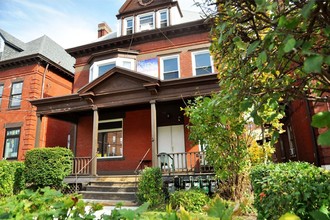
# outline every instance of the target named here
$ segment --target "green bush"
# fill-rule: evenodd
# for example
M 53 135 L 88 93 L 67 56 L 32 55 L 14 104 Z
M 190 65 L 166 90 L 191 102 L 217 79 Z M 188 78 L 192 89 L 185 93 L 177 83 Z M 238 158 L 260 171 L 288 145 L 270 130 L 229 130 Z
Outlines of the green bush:
M 54 148 L 40 148 L 31 150 L 27 152 L 25 161 L 26 171 L 25 175 L 27 183 L 35 187 L 39 188 L 47 186 L 54 187 L 58 187 L 62 186 L 64 178 L 72 172 L 72 165 L 73 155 L 70 150 L 65 148 L 56 147 Z
M 324 169 L 316 167 L 308 163 L 302 162 L 288 162 L 290 163 L 276 164 L 260 165 L 254 168 L 251 173 L 251 178 L 254 191 L 254 205 L 258 212 L 258 219 L 279 219 L 285 212 L 294 213 L 303 219 L 309 219 L 309 213 L 319 209 L 323 206 L 329 207 L 330 203 L 330 173 Z
M 150 207 L 152 208 L 156 208 L 164 204 L 165 202 L 165 195 L 163 191 L 163 187 L 162 174 L 160 168 L 156 168 L 146 167 L 142 172 L 142 174 L 138 184 L 138 189 L 137 196 L 140 203 L 145 203 L 145 202 L 149 203 Z
M 173 192 L 175 193 L 170 194 L 170 203 L 174 209 L 177 209 L 181 207 L 190 212 L 202 212 L 202 208 L 209 202 L 209 198 L 203 191 L 196 189 L 191 189 L 186 191 L 182 190 Z
M 17 162 L 15 161 L 11 162 L 6 160 L 2 160 L 1 162 L 0 160 L 0 197 L 5 196 L 9 196 L 20 191 L 21 190 L 25 187 L 25 183 L 23 174 L 24 168 L 24 164 L 21 162 Z
M 90 209 L 86 209 L 86 205 L 80 196 L 72 195 L 64 195 L 60 192 L 52 189 L 48 188 L 39 189 L 36 191 L 29 190 L 27 189 L 22 191 L 16 196 L 8 197 L 4 199 L 0 200 L 0 219 L 62 219 L 60 220 L 69 219 L 96 219 L 95 211 L 102 209 L 102 205 L 92 204 Z

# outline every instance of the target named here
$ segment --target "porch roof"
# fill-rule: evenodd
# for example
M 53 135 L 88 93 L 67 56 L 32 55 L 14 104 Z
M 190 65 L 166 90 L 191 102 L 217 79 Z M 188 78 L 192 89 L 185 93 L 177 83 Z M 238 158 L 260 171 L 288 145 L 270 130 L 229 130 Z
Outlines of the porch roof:
M 33 100 L 29 101 L 37 107 L 37 115 L 47 115 L 61 118 L 61 119 L 70 121 L 76 113 L 90 112 L 95 107 L 99 109 L 149 104 L 151 100 L 158 102 L 162 102 L 180 100 L 194 97 L 200 95 L 209 95 L 219 89 L 217 74 L 213 74 L 170 80 L 162 80 L 137 72 L 122 68 L 115 67 L 100 77 L 80 89 L 77 93 L 70 95 Z

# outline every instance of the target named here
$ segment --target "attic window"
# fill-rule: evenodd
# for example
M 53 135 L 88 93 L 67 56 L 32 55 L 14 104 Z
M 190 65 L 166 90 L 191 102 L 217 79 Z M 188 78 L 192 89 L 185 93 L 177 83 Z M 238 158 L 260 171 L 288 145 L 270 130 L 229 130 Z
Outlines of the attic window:
M 130 18 L 126 18 L 125 21 L 125 27 L 126 35 L 128 35 L 133 34 L 134 30 L 134 22 L 133 17 L 128 17 Z
M 167 10 L 163 10 L 159 12 L 159 17 L 160 17 L 159 21 L 160 21 L 159 27 L 162 28 L 167 27 L 168 25 L 168 12 Z
M 139 31 L 142 31 L 154 29 L 154 13 L 147 13 L 149 14 L 145 14 L 138 16 L 139 20 Z

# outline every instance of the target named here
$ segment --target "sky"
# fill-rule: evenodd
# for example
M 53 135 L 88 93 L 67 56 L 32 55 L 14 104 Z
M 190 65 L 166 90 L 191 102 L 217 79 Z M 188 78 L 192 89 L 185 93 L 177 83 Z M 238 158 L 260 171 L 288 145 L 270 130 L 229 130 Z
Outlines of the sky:
M 64 48 L 70 48 L 92 42 L 97 39 L 97 27 L 99 23 L 106 22 L 111 27 L 113 31 L 117 31 L 118 22 L 116 17 L 118 11 L 126 0 L 0 0 L 0 28 L 24 42 L 28 42 L 44 35 L 48 36 Z M 182 10 L 199 11 L 198 7 L 194 6 L 194 0 L 178 0 Z

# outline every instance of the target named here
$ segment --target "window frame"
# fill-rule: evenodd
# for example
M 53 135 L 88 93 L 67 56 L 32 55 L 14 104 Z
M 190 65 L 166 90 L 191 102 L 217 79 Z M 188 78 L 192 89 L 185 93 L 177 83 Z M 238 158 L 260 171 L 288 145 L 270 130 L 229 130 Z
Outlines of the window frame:
M 177 55 L 173 55 L 160 57 L 160 62 L 161 78 L 162 80 L 166 80 L 179 79 L 181 77 L 180 72 L 180 58 L 179 54 L 175 54 Z M 172 59 L 175 58 L 177 59 L 177 64 L 178 68 L 177 73 L 178 71 L 178 76 L 177 78 L 165 79 L 164 74 L 171 73 L 169 72 L 165 72 L 164 70 L 165 64 L 164 66 L 164 61 L 171 59 Z
M 120 131 L 121 132 L 121 136 L 122 140 L 120 141 L 121 143 L 121 154 L 123 155 L 115 156 L 105 156 L 97 157 L 97 159 L 109 159 L 124 158 L 124 127 L 123 129 L 124 122 L 123 118 L 118 118 L 116 119 L 104 120 L 100 120 L 99 123 L 99 125 L 103 123 L 120 122 L 121 122 L 121 128 L 117 128 L 103 129 L 99 129 L 98 132 L 98 141 L 99 139 L 99 135 L 102 134 L 112 132 L 116 132 Z M 103 138 L 102 139 L 102 145 L 104 145 Z M 103 152 L 100 154 L 104 154 Z
M 193 76 L 197 76 L 209 74 L 214 73 L 214 69 L 213 60 L 209 50 L 197 50 L 199 51 L 194 51 L 190 54 L 192 54 L 192 62 Z M 210 61 L 211 73 L 199 74 L 197 74 L 196 68 L 197 70 L 196 61 L 196 55 L 203 54 L 205 54 L 208 53 L 210 58 Z
M 0 110 L 1 108 L 2 103 L 4 88 L 4 83 L 0 83 Z
M 135 71 L 135 59 L 117 57 L 115 58 L 107 59 L 99 61 L 94 62 L 90 67 L 89 72 L 89 82 L 91 82 L 101 76 L 100 74 L 99 76 L 99 69 L 102 65 L 103 66 L 111 64 L 115 64 L 115 66 L 113 68 L 117 66 L 128 69 L 128 68 L 124 66 L 124 63 L 131 63 L 131 68 L 129 69 Z M 108 72 L 110 70 L 109 68 Z M 107 72 L 106 70 L 105 74 Z
M 164 10 L 160 10 L 156 13 L 158 13 L 158 25 L 157 23 L 158 28 L 164 28 L 169 26 L 169 13 L 168 9 L 162 9 Z M 162 27 L 162 19 L 161 15 L 162 13 L 166 13 L 166 26 Z
M 146 13 L 138 15 L 137 16 L 138 26 L 137 24 L 138 32 L 139 32 L 151 30 L 155 29 L 155 13 L 153 12 L 148 12 L 150 13 Z M 146 29 L 142 29 L 141 26 L 141 18 L 146 17 L 148 16 L 152 16 L 152 27 Z
M 24 82 L 22 81 L 16 81 L 12 82 L 11 86 L 11 90 L 9 100 L 9 109 L 19 109 L 21 106 L 22 99 L 23 89 Z M 13 89 L 15 84 L 21 84 L 21 89 L 20 93 L 17 93 L 13 94 Z M 12 105 L 13 101 L 15 95 L 16 98 L 16 96 L 20 96 L 20 98 L 19 105 L 15 106 Z
M 130 16 L 132 17 L 128 17 L 124 19 L 124 34 L 126 35 L 130 35 L 134 33 L 135 32 L 134 23 L 134 17 Z M 128 27 L 129 29 L 128 24 L 129 20 L 130 21 L 132 22 L 131 33 L 128 33 Z
M 6 128 L 5 131 L 4 147 L 3 154 L 3 158 L 7 159 L 12 160 L 18 159 L 19 148 L 20 142 L 21 131 L 21 127 L 9 127 L 11 128 Z M 10 139 L 16 139 L 18 138 L 16 149 L 17 152 L 15 153 L 17 154 L 16 157 L 6 157 L 7 146 L 7 140 Z M 19 134 L 12 135 L 8 135 L 9 130 L 10 131 L 14 131 L 17 130 L 19 131 Z

